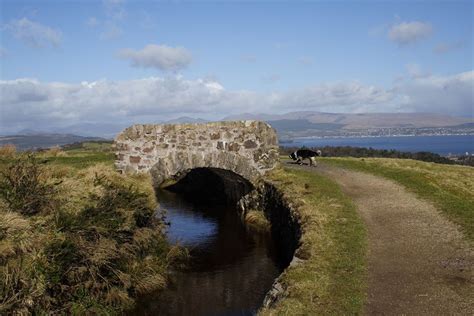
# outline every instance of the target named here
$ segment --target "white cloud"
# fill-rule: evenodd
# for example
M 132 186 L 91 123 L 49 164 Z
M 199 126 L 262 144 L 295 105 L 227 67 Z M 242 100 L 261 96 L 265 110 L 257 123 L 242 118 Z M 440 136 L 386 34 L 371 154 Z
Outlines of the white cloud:
M 100 23 L 100 21 L 95 17 L 89 17 L 86 21 L 85 23 L 88 27 L 93 28 L 97 27 Z
M 433 30 L 431 24 L 418 21 L 411 22 L 401 22 L 393 25 L 390 29 L 388 33 L 388 38 L 401 46 L 414 43 L 428 37 L 432 34 Z
M 121 37 L 123 33 L 123 23 L 127 15 L 125 8 L 125 1 L 121 0 L 103 0 L 102 2 L 103 6 L 104 18 L 100 20 L 95 17 L 89 17 L 85 23 L 87 27 L 94 28 L 98 28 L 99 30 L 98 34 L 100 39 L 105 40 L 112 40 L 117 39 Z
M 105 14 L 110 18 L 116 20 L 120 20 L 125 18 L 126 14 L 126 12 L 124 6 L 125 1 L 121 0 L 104 0 L 103 3 L 105 11 Z
M 100 34 L 100 38 L 110 40 L 119 38 L 122 34 L 122 30 L 115 22 L 111 21 L 106 21 L 104 24 L 104 29 Z
M 353 82 L 329 83 L 313 85 L 294 90 L 266 93 L 244 90 L 227 90 L 218 81 L 201 79 L 187 80 L 180 76 L 163 78 L 155 77 L 125 81 L 101 81 L 72 84 L 53 82 L 49 83 L 31 79 L 23 79 L 0 81 L 1 132 L 6 133 L 20 128 L 33 128 L 37 129 L 67 126 L 85 122 L 128 124 L 146 122 L 156 122 L 184 115 L 216 119 L 232 114 L 247 112 L 261 112 L 280 113 L 299 110 L 308 110 L 332 112 L 434 112 L 455 115 L 472 115 L 473 99 L 474 71 L 448 76 L 432 76 L 404 79 L 389 89 Z
M 431 76 L 431 73 L 428 71 L 423 70 L 421 66 L 417 64 L 407 64 L 406 67 L 408 74 L 411 78 L 420 78 L 427 77 Z
M 434 47 L 433 51 L 438 54 L 443 54 L 458 50 L 464 47 L 465 45 L 465 43 L 461 41 L 457 41 L 453 42 L 446 42 L 440 43 Z
M 403 107 L 409 111 L 442 113 L 451 115 L 474 116 L 474 91 L 472 87 L 474 86 L 474 70 L 449 76 L 436 76 L 432 75 L 399 82 L 393 89 L 394 93 L 404 96 Z
M 30 20 L 24 17 L 24 18 L 13 20 L 4 27 L 8 30 L 17 38 L 23 41 L 27 44 L 34 47 L 57 46 L 61 43 L 62 35 L 61 31 L 41 24 Z
M 146 46 L 142 50 L 124 49 L 119 52 L 119 56 L 124 59 L 128 59 L 133 67 L 154 68 L 165 71 L 175 71 L 186 68 L 191 63 L 192 59 L 191 53 L 182 47 L 172 47 L 165 45 L 157 45 L 151 44 Z

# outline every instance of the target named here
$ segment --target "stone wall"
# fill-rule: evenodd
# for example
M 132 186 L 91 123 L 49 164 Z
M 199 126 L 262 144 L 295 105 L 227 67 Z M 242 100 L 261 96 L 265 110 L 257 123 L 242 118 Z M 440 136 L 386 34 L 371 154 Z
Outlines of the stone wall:
M 283 280 L 285 275 L 289 270 L 300 264 L 304 264 L 304 256 L 300 251 L 301 241 L 301 237 L 304 231 L 300 212 L 294 202 L 289 199 L 280 185 L 266 180 L 261 179 L 255 184 L 255 189 L 242 198 L 238 203 L 238 207 L 243 219 L 248 211 L 260 211 L 264 213 L 266 219 L 270 222 L 272 237 L 275 241 L 281 258 L 281 264 L 286 268 L 283 272 L 274 282 L 271 289 L 267 293 L 263 303 L 262 308 L 272 308 L 281 300 L 287 296 L 287 288 Z
M 252 181 L 267 171 L 273 169 L 278 161 L 278 142 L 275 130 L 265 123 L 258 121 L 236 121 L 234 122 L 217 122 L 198 124 L 133 125 L 120 133 L 115 139 L 116 155 L 116 168 L 122 172 L 151 172 L 156 185 L 160 185 L 168 179 L 179 179 L 191 169 L 199 167 L 212 167 L 230 170 Z

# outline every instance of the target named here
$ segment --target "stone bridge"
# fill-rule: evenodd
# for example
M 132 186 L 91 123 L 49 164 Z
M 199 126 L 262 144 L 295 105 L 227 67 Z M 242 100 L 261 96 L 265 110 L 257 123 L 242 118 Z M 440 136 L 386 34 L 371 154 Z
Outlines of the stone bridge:
M 156 186 L 161 186 L 168 180 L 179 180 L 191 170 L 197 168 L 216 168 L 229 170 L 251 181 L 275 167 L 278 161 L 278 142 L 275 130 L 266 123 L 258 121 L 235 121 L 233 122 L 217 122 L 196 124 L 133 125 L 120 133 L 115 139 L 116 155 L 116 167 L 122 172 L 150 172 Z

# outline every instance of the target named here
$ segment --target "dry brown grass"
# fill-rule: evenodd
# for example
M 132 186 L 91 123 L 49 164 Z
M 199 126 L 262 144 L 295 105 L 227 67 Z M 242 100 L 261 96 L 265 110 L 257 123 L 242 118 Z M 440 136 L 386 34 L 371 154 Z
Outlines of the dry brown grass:
M 167 266 L 178 258 L 179 249 L 169 248 L 163 233 L 164 225 L 154 214 L 157 204 L 150 176 L 128 176 L 117 174 L 110 164 L 98 164 L 82 170 L 64 165 L 50 167 L 46 164 L 39 164 L 43 177 L 38 177 L 40 182 L 57 182 L 53 207 L 49 211 L 36 214 L 22 213 L 10 209 L 9 204 L 0 198 L 0 314 L 41 314 L 45 313 L 74 314 L 111 314 L 120 313 L 133 305 L 135 296 L 165 287 Z
M 263 212 L 255 210 L 250 210 L 245 213 L 245 216 L 244 220 L 246 224 L 253 228 L 257 230 L 264 231 L 269 231 L 271 227 L 270 223 L 266 218 Z
M 48 157 L 66 157 L 69 155 L 59 146 L 55 146 L 53 147 L 52 147 L 40 154 L 43 156 Z
M 17 149 L 15 145 L 11 144 L 6 144 L 2 146 L 0 146 L 0 157 L 9 158 L 13 158 L 17 152 Z

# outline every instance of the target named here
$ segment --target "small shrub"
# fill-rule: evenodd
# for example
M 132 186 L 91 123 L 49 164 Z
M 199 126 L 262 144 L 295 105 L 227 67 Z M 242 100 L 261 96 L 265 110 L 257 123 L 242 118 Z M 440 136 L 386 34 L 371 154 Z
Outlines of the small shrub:
M 44 154 L 45 156 L 54 157 L 66 157 L 67 155 L 68 154 L 64 151 L 62 149 L 60 146 L 54 146 L 45 151 Z
M 30 155 L 22 155 L 4 169 L 0 181 L 0 315 L 47 314 L 105 315 L 120 314 L 133 306 L 136 297 L 166 286 L 166 269 L 171 264 L 175 265 L 187 253 L 185 249 L 170 248 L 165 238 L 163 219 L 156 215 L 156 200 L 149 178 L 119 175 L 112 167 L 98 164 L 80 171 L 65 167 L 60 171 L 47 167 L 38 159 Z M 50 179 L 61 180 L 60 185 L 53 184 Z
M 50 241 L 46 249 L 47 264 L 44 268 L 47 281 L 47 291 L 53 299 L 50 311 L 59 309 L 92 311 L 96 309 L 117 313 L 134 305 L 134 296 L 162 288 L 167 284 L 164 271 L 167 259 L 168 247 L 161 228 L 161 223 L 154 217 L 155 209 L 148 207 L 148 195 L 137 188 L 112 179 L 104 175 L 96 174 L 93 181 L 98 190 L 90 194 L 88 199 L 92 202 L 76 214 L 65 211 L 57 212 L 54 222 L 61 234 Z
M 15 145 L 11 144 L 6 144 L 2 146 L 0 146 L 0 157 L 9 158 L 13 158 L 17 152 L 17 149 Z
M 56 190 L 55 185 L 47 182 L 44 169 L 33 155 L 29 154 L 27 155 L 22 155 L 9 164 L 0 174 L 0 196 L 6 203 L 9 209 L 20 213 L 24 215 L 33 215 L 47 210 L 51 208 Z

